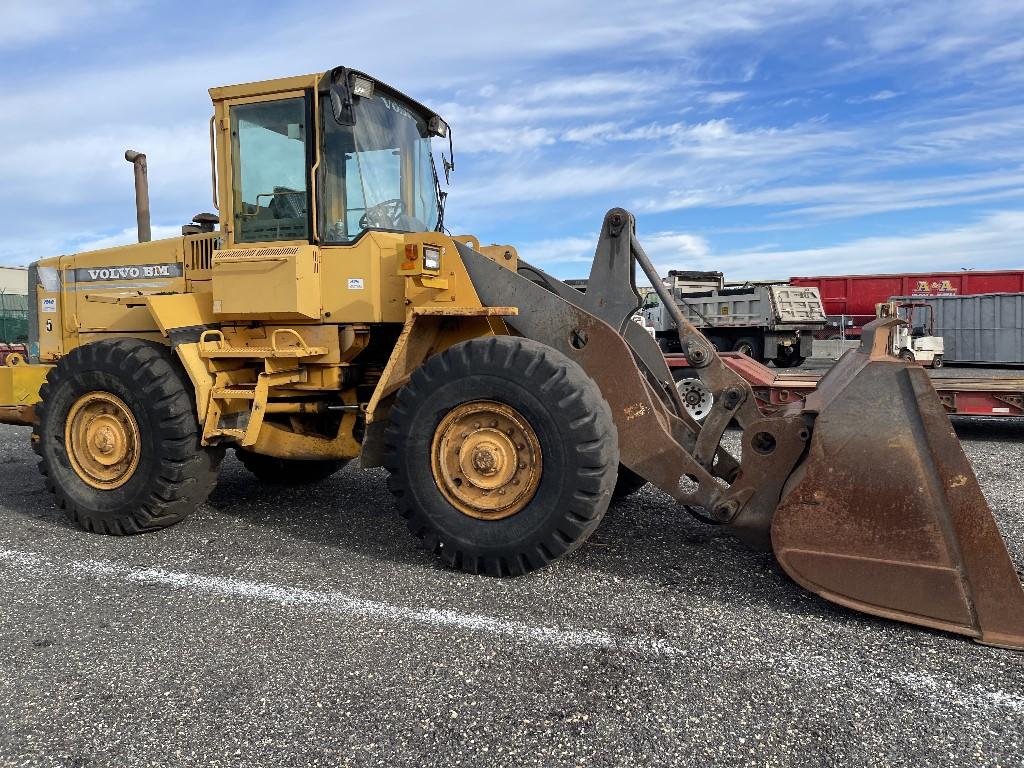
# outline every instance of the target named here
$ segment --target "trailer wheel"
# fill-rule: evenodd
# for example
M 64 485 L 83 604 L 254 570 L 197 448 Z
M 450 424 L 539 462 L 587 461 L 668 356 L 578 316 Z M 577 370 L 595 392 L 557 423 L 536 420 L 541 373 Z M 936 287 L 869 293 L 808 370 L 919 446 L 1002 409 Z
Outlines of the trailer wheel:
M 464 341 L 426 360 L 398 393 L 385 434 L 385 466 L 390 473 L 388 484 L 412 533 L 451 567 L 474 573 L 511 577 L 531 571 L 579 547 L 597 527 L 609 506 L 619 467 L 617 433 L 609 407 L 595 384 L 578 365 L 559 352 L 531 339 L 502 336 Z
M 322 481 L 346 466 L 347 460 L 291 460 L 255 453 L 236 446 L 235 455 L 247 470 L 263 483 L 289 486 L 310 484 Z
M 155 343 L 137 339 L 102 340 L 77 348 L 60 360 L 41 387 L 33 443 L 48 490 L 54 493 L 58 504 L 82 528 L 99 533 L 124 535 L 156 530 L 180 521 L 207 498 L 214 487 L 223 450 L 201 446 L 192 386 L 169 349 Z
M 758 361 L 763 360 L 763 354 L 762 343 L 757 337 L 742 337 L 737 340 L 733 346 L 733 351 L 740 352 Z

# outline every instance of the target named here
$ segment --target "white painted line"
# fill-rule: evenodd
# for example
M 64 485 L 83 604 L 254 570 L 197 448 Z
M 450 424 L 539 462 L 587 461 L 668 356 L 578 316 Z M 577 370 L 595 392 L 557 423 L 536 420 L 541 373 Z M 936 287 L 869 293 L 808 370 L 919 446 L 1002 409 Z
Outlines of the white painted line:
M 58 562 L 30 552 L 0 549 L 0 563 L 43 575 L 65 578 L 79 576 L 102 577 L 135 583 L 164 585 L 195 594 L 209 594 L 288 606 L 302 606 L 358 618 L 424 626 L 456 628 L 471 632 L 499 635 L 537 644 L 571 648 L 596 648 L 628 652 L 652 659 L 696 654 L 709 661 L 719 649 L 705 646 L 686 650 L 656 638 L 620 635 L 600 630 L 565 627 L 536 626 L 517 621 L 476 614 L 429 608 L 412 608 L 350 596 L 340 592 L 314 590 L 226 577 L 210 576 L 155 567 L 138 568 L 107 561 L 93 560 Z M 731 668 L 774 669 L 805 680 L 869 680 L 875 693 L 889 695 L 897 688 L 904 687 L 941 707 L 998 710 L 1024 716 L 1024 696 L 979 685 L 965 687 L 954 679 L 925 674 L 894 674 L 883 666 L 863 667 L 863 660 L 850 660 L 840 655 L 829 658 L 825 649 L 811 657 L 754 648 L 740 656 L 724 655 L 720 663 Z
M 574 648 L 597 648 L 630 652 L 646 656 L 671 656 L 685 652 L 659 639 L 619 635 L 600 630 L 539 626 L 477 614 L 430 608 L 412 608 L 354 597 L 338 592 L 325 592 L 226 577 L 208 576 L 159 568 L 135 568 L 105 561 L 72 561 L 63 566 L 31 553 L 0 549 L 0 561 L 39 571 L 70 573 L 117 578 L 134 583 L 166 585 L 195 593 L 212 594 L 284 605 L 308 606 L 366 619 L 440 627 L 452 627 L 469 631 L 496 634 L 541 644 Z

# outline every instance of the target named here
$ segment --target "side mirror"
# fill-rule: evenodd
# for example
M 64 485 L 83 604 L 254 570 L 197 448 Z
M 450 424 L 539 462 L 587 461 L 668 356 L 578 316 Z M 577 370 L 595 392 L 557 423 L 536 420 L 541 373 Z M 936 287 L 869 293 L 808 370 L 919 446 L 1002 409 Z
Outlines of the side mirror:
M 353 100 L 347 77 L 343 75 L 331 84 L 329 94 L 334 119 L 339 125 L 348 126 L 355 126 L 355 116 Z

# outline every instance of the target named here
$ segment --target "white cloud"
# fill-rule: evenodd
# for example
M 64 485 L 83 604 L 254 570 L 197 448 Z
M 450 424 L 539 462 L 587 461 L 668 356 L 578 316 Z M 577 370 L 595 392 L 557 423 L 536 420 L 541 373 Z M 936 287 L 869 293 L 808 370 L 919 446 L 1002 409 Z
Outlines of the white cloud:
M 715 254 L 709 258 L 707 264 L 724 270 L 731 279 L 784 278 L 796 275 L 920 271 L 997 268 L 1019 263 L 1024 247 L 1024 211 L 998 211 L 968 225 L 917 234 L 862 238 L 833 246 L 795 250 L 749 251 Z
M 898 97 L 904 95 L 903 92 L 892 91 L 888 89 L 884 89 L 865 96 L 848 98 L 846 101 L 851 104 L 861 104 L 866 103 L 887 101 Z
M 0 50 L 7 49 L 27 48 L 35 44 L 64 36 L 72 32 L 81 32 L 84 26 L 101 16 L 109 18 L 128 12 L 136 3 L 125 0 L 107 0 L 100 2 L 93 0 L 48 0 L 41 2 L 30 0 L 3 0 L 3 22 L 0 26 Z
M 596 238 L 578 237 L 571 236 L 528 242 L 517 246 L 517 251 L 522 259 L 539 267 L 554 263 L 588 263 L 592 262 L 596 245 Z
M 702 100 L 713 106 L 720 106 L 732 103 L 741 99 L 747 94 L 741 91 L 715 91 L 703 95 Z
M 72 251 L 76 253 L 106 249 L 138 243 L 137 228 L 133 227 L 124 229 L 112 235 L 99 237 L 84 235 L 78 236 L 85 239 L 76 240 Z M 152 240 L 156 240 L 181 236 L 181 226 L 165 225 L 152 225 Z
M 585 277 L 593 260 L 598 236 L 596 230 L 592 237 L 573 236 L 529 242 L 518 246 L 518 252 L 523 260 L 540 267 L 559 265 L 563 267 L 562 272 L 571 272 L 574 276 Z M 710 253 L 710 246 L 703 237 L 694 234 L 675 232 L 657 232 L 640 236 L 643 247 L 660 273 L 670 269 L 687 268 L 692 263 L 705 261 Z M 644 276 L 638 272 L 638 281 L 646 282 Z

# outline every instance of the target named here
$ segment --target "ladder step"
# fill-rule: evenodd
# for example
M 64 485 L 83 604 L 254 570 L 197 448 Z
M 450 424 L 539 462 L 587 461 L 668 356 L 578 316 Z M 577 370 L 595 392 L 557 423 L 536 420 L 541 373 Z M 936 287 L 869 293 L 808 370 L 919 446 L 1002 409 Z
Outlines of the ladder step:
M 219 399 L 248 399 L 250 400 L 255 398 L 255 388 L 250 389 L 246 388 L 214 388 L 211 392 L 211 397 Z
M 200 345 L 200 356 L 204 358 L 258 358 L 262 359 L 269 358 L 297 358 L 323 356 L 329 352 L 327 347 L 311 347 L 305 348 L 297 347 L 281 348 L 275 349 L 271 347 L 236 347 L 232 346 L 216 347 L 205 346 Z

